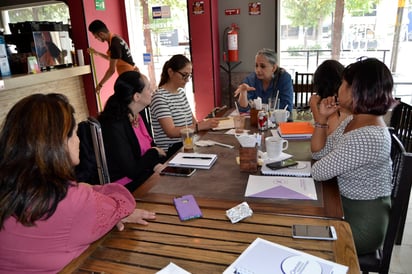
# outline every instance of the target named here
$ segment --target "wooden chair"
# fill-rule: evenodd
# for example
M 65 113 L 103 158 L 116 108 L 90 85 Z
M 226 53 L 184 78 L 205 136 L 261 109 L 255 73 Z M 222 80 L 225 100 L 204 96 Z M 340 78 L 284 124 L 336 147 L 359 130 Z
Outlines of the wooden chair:
M 390 121 L 390 127 L 394 128 L 394 131 L 403 144 L 407 152 L 412 152 L 412 106 L 407 104 L 403 102 L 399 102 L 399 104 L 394 107 Z
M 379 249 L 372 253 L 358 256 L 361 270 L 363 274 L 366 274 L 370 272 L 388 273 L 393 249 L 398 232 L 401 226 L 402 217 L 404 210 L 407 210 L 410 195 L 412 180 L 412 169 L 410 168 L 412 165 L 412 153 L 406 152 L 401 142 L 396 135 L 397 134 L 392 133 L 392 147 L 391 154 L 393 162 L 393 180 L 392 178 L 393 188 L 391 197 L 392 199 L 392 204 L 388 227 L 382 248 Z
M 310 96 L 314 93 L 313 83 L 312 82 L 313 77 L 313 73 L 302 73 L 296 72 L 295 74 L 295 78 L 293 86 L 294 90 L 294 108 L 298 110 L 305 110 L 309 109 L 309 100 Z

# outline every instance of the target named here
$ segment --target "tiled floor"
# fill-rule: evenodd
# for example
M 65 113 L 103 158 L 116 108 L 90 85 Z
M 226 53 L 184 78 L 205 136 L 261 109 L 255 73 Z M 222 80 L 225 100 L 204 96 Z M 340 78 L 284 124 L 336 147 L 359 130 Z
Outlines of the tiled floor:
M 392 256 L 391 264 L 390 269 L 390 274 L 412 274 L 412 196 L 409 203 L 407 218 L 402 242 L 402 246 L 395 246 Z

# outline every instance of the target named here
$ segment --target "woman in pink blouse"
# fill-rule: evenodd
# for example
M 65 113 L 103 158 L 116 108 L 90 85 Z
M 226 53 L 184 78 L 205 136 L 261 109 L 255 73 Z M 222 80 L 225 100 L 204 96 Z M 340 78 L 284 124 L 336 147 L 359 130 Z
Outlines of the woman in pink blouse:
M 135 209 L 135 200 L 126 188 L 118 184 L 109 184 L 101 186 L 94 186 L 74 181 L 74 166 L 79 163 L 79 140 L 76 133 L 77 126 L 73 115 L 75 111 L 63 94 L 33 94 L 19 101 L 10 111 L 5 120 L 0 136 L 0 273 L 56 273 L 72 260 L 83 252 L 91 243 L 104 235 L 116 225 L 120 231 L 124 229 L 123 223 L 130 222 L 147 225 L 146 219 L 154 219 L 156 214 L 143 210 Z

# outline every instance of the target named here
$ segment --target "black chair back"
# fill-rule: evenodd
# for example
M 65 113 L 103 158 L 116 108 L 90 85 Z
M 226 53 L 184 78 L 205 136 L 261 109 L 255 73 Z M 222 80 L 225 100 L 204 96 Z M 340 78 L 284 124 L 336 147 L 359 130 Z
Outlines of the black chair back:
M 294 92 L 294 108 L 298 110 L 298 111 L 303 110 L 309 109 L 309 102 L 310 96 L 314 93 L 313 82 L 313 73 L 302 73 L 296 72 L 295 75 L 295 79 L 293 84 Z
M 412 181 L 412 153 L 406 152 L 401 142 L 396 135 L 397 134 L 392 133 L 392 148 L 391 153 L 393 164 L 393 177 L 392 182 L 393 186 L 391 198 L 392 198 L 392 204 L 388 226 L 384 241 L 382 248 L 373 253 L 358 256 L 361 270 L 365 274 L 371 272 L 388 273 L 393 249 L 398 232 L 401 226 L 403 211 L 408 208 L 410 194 Z
M 80 163 L 75 168 L 76 180 L 79 182 L 84 182 L 95 185 L 98 184 L 105 184 L 110 182 L 110 178 L 107 165 L 100 123 L 94 117 L 89 117 L 88 120 L 79 123 L 77 133 L 80 140 Z
M 403 144 L 407 152 L 412 152 L 412 106 L 407 104 L 403 102 L 399 102 L 393 109 L 392 114 L 390 121 L 390 126 L 394 128 L 394 131 Z
M 101 126 L 98 120 L 90 116 L 87 121 L 90 127 L 93 144 L 96 160 L 97 169 L 99 177 L 100 184 L 105 184 L 110 183 L 110 178 L 107 164 L 106 157 L 103 140 Z

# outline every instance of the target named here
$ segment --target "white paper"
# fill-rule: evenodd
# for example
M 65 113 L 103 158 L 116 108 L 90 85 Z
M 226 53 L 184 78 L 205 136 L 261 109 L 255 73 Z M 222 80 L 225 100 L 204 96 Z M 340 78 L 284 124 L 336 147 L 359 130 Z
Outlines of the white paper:
M 245 197 L 268 198 L 288 199 L 311 200 L 317 200 L 316 188 L 314 182 L 313 178 L 307 177 L 294 177 L 272 176 L 263 176 L 249 175 L 249 177 L 245 193 Z
M 168 163 L 169 166 L 173 166 L 188 167 L 202 169 L 210 169 L 217 159 L 217 154 L 192 153 L 188 153 L 180 152 L 174 156 Z
M 191 274 L 191 273 L 187 271 L 182 268 L 171 262 L 167 265 L 167 266 L 160 270 L 161 271 L 156 272 L 156 274 Z
M 228 274 L 238 273 L 240 274 L 253 273 L 266 274 L 279 273 L 314 274 L 323 273 L 326 274 L 342 274 L 347 273 L 349 267 L 311 255 L 301 251 L 284 246 L 259 238 L 257 238 L 222 274 Z M 291 268 L 294 272 L 290 271 Z

